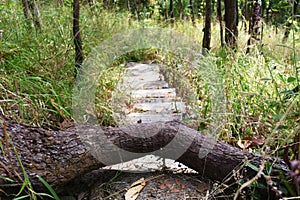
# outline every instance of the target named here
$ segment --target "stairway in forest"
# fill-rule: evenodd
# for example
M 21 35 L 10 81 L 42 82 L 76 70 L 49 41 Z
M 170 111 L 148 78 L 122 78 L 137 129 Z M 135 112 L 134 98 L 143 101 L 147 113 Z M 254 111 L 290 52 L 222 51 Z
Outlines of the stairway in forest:
M 176 96 L 176 88 L 169 88 L 169 84 L 165 80 L 163 76 L 160 72 L 159 65 L 155 64 L 128 63 L 126 67 L 127 72 L 124 77 L 122 85 L 125 86 L 123 90 L 127 90 L 129 94 L 130 98 L 130 102 L 127 102 L 126 106 L 122 108 L 122 110 L 126 116 L 125 118 L 126 122 L 131 124 L 138 123 L 143 123 L 160 122 L 175 120 L 182 120 L 185 112 L 185 104 L 180 97 Z
M 165 80 L 164 76 L 160 72 L 160 66 L 157 64 L 144 64 L 131 62 L 126 65 L 126 72 L 122 81 L 119 82 L 118 87 L 118 94 L 114 98 L 118 99 L 115 103 L 120 107 L 113 108 L 118 110 L 116 115 L 119 125 L 124 125 L 140 123 L 145 123 L 162 122 L 174 120 L 182 120 L 186 111 L 186 106 L 181 97 L 177 96 L 175 88 L 169 88 L 169 84 Z M 134 171 L 145 171 L 161 169 L 162 167 L 166 167 L 177 170 L 182 169 L 187 170 L 186 166 L 178 167 L 178 163 L 169 159 L 161 159 L 152 155 L 150 155 L 132 161 L 108 167 L 112 169 Z

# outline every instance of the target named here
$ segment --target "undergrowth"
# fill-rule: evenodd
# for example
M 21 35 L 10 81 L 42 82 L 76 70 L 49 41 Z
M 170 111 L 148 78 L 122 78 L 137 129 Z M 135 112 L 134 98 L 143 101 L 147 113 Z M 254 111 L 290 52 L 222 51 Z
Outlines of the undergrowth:
M 275 27 L 265 24 L 263 40 L 252 47 L 250 53 L 246 54 L 248 34 L 240 26 L 239 49 L 234 53 L 229 50 L 220 48 L 219 33 L 219 26 L 216 22 L 212 28 L 212 49 L 208 56 L 203 58 L 202 63 L 206 63 L 208 68 L 217 69 L 223 78 L 224 97 L 226 102 L 222 120 L 223 126 L 218 139 L 243 149 L 257 153 L 264 152 L 268 155 L 280 156 L 289 155 L 288 160 L 299 159 L 299 149 L 287 147 L 295 147 L 300 135 L 299 128 L 300 114 L 299 107 L 299 69 L 300 59 L 299 36 L 293 33 L 285 45 L 280 42 L 283 36 L 283 26 L 276 35 Z M 72 16 L 70 7 L 51 7 L 45 6 L 41 8 L 43 27 L 42 32 L 30 29 L 27 25 L 20 3 L 9 1 L 11 9 L 2 9 L 8 4 L 0 5 L 0 12 L 1 16 L 0 27 L 4 32 L 1 39 L 0 60 L 0 113 L 5 116 L 16 121 L 28 124 L 51 128 L 65 128 L 68 124 L 72 124 L 72 89 L 74 82 L 74 54 L 72 32 Z M 96 114 L 101 125 L 114 125 L 111 104 L 111 95 L 120 77 L 124 63 L 131 61 L 146 62 L 159 62 L 171 67 L 176 70 L 188 80 L 194 88 L 197 96 L 197 130 L 207 129 L 211 120 L 211 107 L 212 101 L 210 87 L 197 70 L 191 70 L 185 62 L 178 56 L 158 50 L 138 50 L 120 58 L 105 72 L 98 86 L 97 95 Z M 197 41 L 202 41 L 203 33 L 203 26 L 202 21 L 198 21 L 194 27 L 189 21 L 176 22 L 171 25 L 153 20 L 147 20 L 138 22 L 129 18 L 127 13 L 110 13 L 97 6 L 93 11 L 87 6 L 82 8 L 81 15 L 81 25 L 84 55 L 88 55 L 92 48 L 111 36 L 127 29 L 156 26 L 173 29 L 183 33 Z M 176 69 L 179 64 L 184 67 Z

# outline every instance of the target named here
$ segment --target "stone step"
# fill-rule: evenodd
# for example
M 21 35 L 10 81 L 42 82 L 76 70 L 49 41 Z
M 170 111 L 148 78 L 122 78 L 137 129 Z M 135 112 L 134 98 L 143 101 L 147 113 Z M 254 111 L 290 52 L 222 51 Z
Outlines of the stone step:
M 168 83 L 167 82 L 162 80 L 150 81 L 143 81 L 131 80 L 132 82 L 127 81 L 129 80 L 123 80 L 126 81 L 121 84 L 123 84 L 121 89 L 124 91 L 125 90 L 131 90 L 148 89 L 146 90 L 153 89 L 165 89 L 169 87 Z
M 185 113 L 185 104 L 182 102 L 153 102 L 151 103 L 137 103 L 133 105 L 134 110 L 147 111 L 153 113 Z
M 139 63 L 129 62 L 131 63 L 127 63 L 126 68 L 128 72 L 141 73 L 152 71 L 156 71 L 154 72 L 159 73 L 159 65 L 155 64 L 147 64 Z
M 145 90 L 133 90 L 131 93 L 132 98 L 140 99 L 141 98 L 174 98 L 176 97 L 176 93 L 175 88 L 168 88 L 166 89 Z
M 153 89 L 165 89 L 169 87 L 168 83 L 165 81 L 154 81 L 146 83 L 139 88 L 140 89 L 148 89 L 146 90 Z
M 159 71 L 159 66 L 154 64 L 144 64 L 131 62 L 126 64 L 126 72 L 122 83 L 121 81 L 119 87 L 120 94 L 126 94 L 126 98 L 122 100 L 128 99 L 129 103 L 122 103 L 116 104 L 121 106 L 121 112 L 114 112 L 116 121 L 119 121 L 119 126 L 124 125 L 142 123 L 165 122 L 175 120 L 182 120 L 187 108 L 186 108 L 185 104 L 180 97 L 176 96 L 175 88 L 169 88 L 169 85 Z M 148 171 L 162 168 L 165 163 L 157 157 L 153 156 L 145 156 L 145 157 L 114 166 L 114 169 L 121 170 L 134 170 L 138 171 L 143 170 Z M 164 160 L 167 166 L 177 170 L 183 167 L 179 167 L 178 164 L 171 160 Z
M 128 75 L 127 74 L 125 78 L 124 76 L 124 81 L 123 79 L 124 84 L 129 85 L 134 87 L 137 84 L 144 84 L 155 81 L 163 81 L 163 76 L 155 72 L 148 72 L 143 74 L 134 76 Z
M 140 123 L 146 123 L 163 122 L 175 120 L 182 120 L 182 113 L 165 114 L 161 113 L 154 114 L 144 113 L 131 113 L 127 115 L 126 118 L 127 123 L 133 124 Z
M 157 103 L 172 102 L 180 102 L 182 101 L 180 97 L 176 97 L 174 98 L 149 98 L 139 99 L 135 99 L 135 102 L 138 103 Z
M 159 72 L 159 67 L 158 65 L 150 64 L 152 65 L 146 64 L 133 63 L 129 63 L 125 66 L 127 66 L 125 75 L 122 83 L 125 89 L 127 88 L 131 90 L 142 89 L 156 89 L 167 88 L 169 84 L 165 82 L 163 77 Z

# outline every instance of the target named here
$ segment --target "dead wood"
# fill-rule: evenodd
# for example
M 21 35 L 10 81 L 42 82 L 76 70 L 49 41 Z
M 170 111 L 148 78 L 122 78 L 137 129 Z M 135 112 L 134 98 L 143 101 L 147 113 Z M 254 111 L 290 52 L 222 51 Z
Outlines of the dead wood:
M 66 130 L 60 131 L 53 131 L 35 127 L 31 127 L 23 125 L 7 120 L 3 120 L 4 123 L 0 130 L 0 143 L 2 149 L 0 155 L 0 176 L 7 177 L 16 181 L 13 184 L 22 184 L 24 177 L 20 165 L 17 159 L 16 152 L 17 152 L 27 173 L 33 184 L 37 189 L 41 188 L 41 183 L 37 180 L 36 175 L 43 177 L 50 184 L 57 187 L 65 185 L 80 176 L 104 166 L 108 163 L 111 164 L 118 163 L 151 154 L 174 159 L 197 171 L 205 177 L 214 180 L 222 181 L 231 175 L 247 162 L 259 167 L 263 159 L 261 156 L 248 153 L 224 143 L 213 140 L 209 137 L 187 127 L 180 122 L 174 121 L 164 123 L 142 124 L 138 124 L 120 128 L 111 127 L 107 128 L 102 128 L 95 125 L 84 125 L 71 127 Z M 278 174 L 288 175 L 288 165 L 280 159 L 274 158 L 265 158 L 273 164 L 272 176 L 278 176 Z M 247 166 L 243 168 L 248 170 L 242 172 L 244 177 L 253 177 L 257 172 Z M 120 149 L 130 152 L 136 153 L 129 156 L 123 155 Z M 12 183 L 6 181 L 0 178 L 0 185 L 10 184 L 11 187 Z M 149 135 L 152 130 L 155 134 Z M 16 151 L 12 150 L 14 146 Z

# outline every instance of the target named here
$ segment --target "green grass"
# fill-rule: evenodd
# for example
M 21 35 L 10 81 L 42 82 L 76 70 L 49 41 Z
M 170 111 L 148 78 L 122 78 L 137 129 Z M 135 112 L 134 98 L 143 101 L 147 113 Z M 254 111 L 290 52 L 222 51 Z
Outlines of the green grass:
M 17 121 L 33 125 L 58 128 L 63 121 L 71 119 L 71 91 L 74 81 L 72 22 L 71 7 L 42 7 L 43 31 L 39 32 L 28 28 L 20 5 L 14 2 L 10 2 L 10 7 L 15 9 L 1 9 L 1 27 L 4 31 L 1 46 L 1 82 L 0 89 L 2 94 L 0 103 L 1 113 Z M 227 103 L 226 107 L 227 119 L 223 140 L 231 141 L 232 137 L 249 132 L 269 136 L 279 121 L 280 116 L 283 116 L 292 100 L 285 100 L 285 94 L 300 83 L 296 69 L 299 64 L 299 39 L 294 33 L 294 38 L 290 38 L 285 45 L 280 43 L 283 35 L 283 29 L 279 29 L 279 33 L 275 34 L 275 27 L 264 25 L 264 37 L 262 42 L 252 48 L 250 54 L 245 54 L 248 35 L 240 26 L 239 43 L 239 51 L 234 54 L 224 49 L 220 49 L 219 38 L 219 26 L 216 22 L 212 28 L 212 50 L 208 59 L 212 65 L 216 65 L 223 74 Z M 130 28 L 147 27 L 155 26 L 175 29 L 200 42 L 203 36 L 203 27 L 201 19 L 197 21 L 196 26 L 192 26 L 189 21 L 177 22 L 171 25 L 149 20 L 138 22 L 128 18 L 127 13 L 110 13 L 98 7 L 93 11 L 88 6 L 82 7 L 81 18 L 81 25 L 85 57 L 96 46 L 106 39 L 115 34 Z M 97 115 L 104 124 L 112 123 L 110 103 L 111 94 L 119 77 L 113 75 L 120 73 L 120 68 L 105 73 L 98 86 L 98 111 Z M 194 72 L 182 69 L 181 73 L 193 82 L 198 93 L 202 110 L 198 111 L 205 117 L 209 116 L 209 107 L 208 88 Z M 135 56 L 134 60 L 153 60 L 170 65 L 181 62 L 179 57 L 167 58 L 169 54 L 165 52 L 151 52 L 144 51 Z M 293 113 L 297 113 L 298 106 L 294 106 L 284 120 L 285 128 L 281 132 L 293 133 L 297 118 L 293 118 Z M 122 63 L 132 59 L 132 56 L 123 57 Z M 251 124 L 259 121 L 257 131 Z M 1 7 L 6 8 L 7 4 L 2 4 Z
M 220 48 L 219 29 L 218 23 L 214 23 L 212 27 L 212 49 L 208 56 L 204 58 L 201 63 L 212 69 L 219 71 L 223 79 L 226 104 L 222 117 L 223 126 L 219 139 L 238 147 L 238 142 L 254 141 L 254 136 L 263 136 L 263 145 L 254 144 L 251 148 L 254 153 L 264 151 L 269 155 L 282 156 L 285 147 L 294 143 L 300 118 L 299 94 L 290 94 L 292 89 L 299 84 L 299 78 L 300 50 L 299 35 L 292 33 L 286 44 L 281 43 L 284 31 L 284 27 L 279 28 L 279 33 L 275 32 L 275 27 L 265 24 L 263 41 L 252 47 L 250 53 L 246 54 L 248 34 L 243 32 L 243 28 L 239 26 L 238 50 L 235 54 L 229 50 Z M 72 30 L 72 13 L 70 7 L 55 7 L 45 6 L 41 8 L 43 27 L 43 32 L 32 30 L 27 26 L 20 4 L 10 0 L 10 3 L 0 3 L 0 12 L 1 16 L 0 27 L 4 32 L 1 39 L 0 58 L 0 112 L 11 119 L 31 125 L 55 128 L 62 128 L 64 122 L 72 122 L 72 90 L 74 82 L 74 52 Z M 201 130 L 208 129 L 213 118 L 211 112 L 213 99 L 211 99 L 211 87 L 203 77 L 203 73 L 196 70 L 191 70 L 183 59 L 171 53 L 164 52 L 155 49 L 139 50 L 127 54 L 117 59 L 113 66 L 108 66 L 97 86 L 96 111 L 96 116 L 102 125 L 115 125 L 112 115 L 111 96 L 122 72 L 122 65 L 128 61 L 149 61 L 161 62 L 175 70 L 190 82 L 196 91 L 197 99 L 197 105 L 194 112 L 198 115 L 197 128 Z M 130 29 L 142 27 L 161 27 L 173 29 L 183 33 L 201 43 L 203 35 L 203 27 L 202 20 L 198 20 L 195 27 L 189 21 L 177 22 L 171 25 L 149 19 L 139 22 L 129 18 L 127 13 L 116 13 L 108 12 L 99 7 L 92 11 L 87 5 L 81 9 L 81 24 L 84 53 L 86 57 L 96 45 L 97 46 L 114 34 Z M 299 151 L 289 151 L 291 159 L 298 159 Z M 175 68 L 179 65 L 186 66 L 181 68 Z

